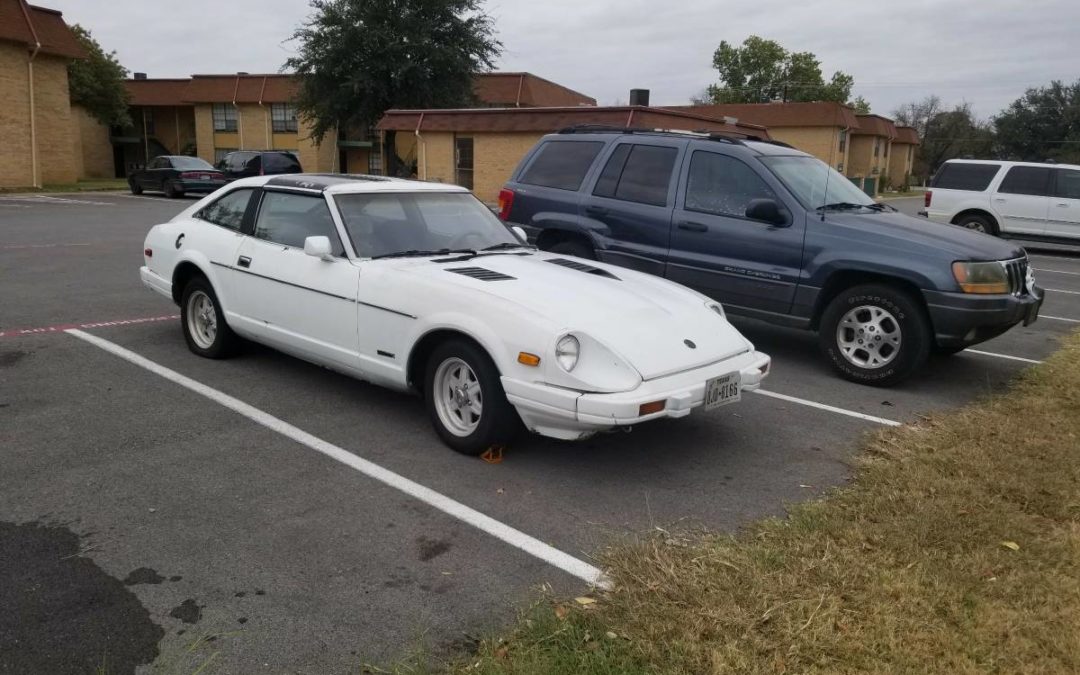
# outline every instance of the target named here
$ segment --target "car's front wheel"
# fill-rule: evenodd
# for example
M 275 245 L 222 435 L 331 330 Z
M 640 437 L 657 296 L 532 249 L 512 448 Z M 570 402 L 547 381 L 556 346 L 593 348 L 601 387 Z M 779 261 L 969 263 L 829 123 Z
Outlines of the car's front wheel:
M 129 179 L 129 187 L 132 194 L 137 195 L 141 195 L 143 191 L 142 187 L 133 179 Z
M 181 321 L 185 339 L 190 350 L 200 356 L 216 359 L 225 358 L 234 352 L 239 340 L 227 324 L 219 302 L 210 284 L 205 278 L 197 277 L 190 280 L 184 289 L 181 301 Z
M 507 444 L 520 428 L 520 418 L 515 409 L 507 400 L 500 382 L 499 372 L 489 356 L 475 344 L 464 340 L 451 340 L 441 344 L 433 350 L 426 365 L 424 391 L 428 411 L 438 436 L 451 448 L 464 454 L 479 455 L 493 446 Z
M 892 386 L 909 377 L 927 361 L 932 341 L 930 322 L 922 306 L 910 294 L 896 287 L 878 284 L 869 284 L 846 289 L 833 298 L 823 313 L 819 328 L 819 338 L 822 349 L 835 370 L 845 379 L 874 386 Z

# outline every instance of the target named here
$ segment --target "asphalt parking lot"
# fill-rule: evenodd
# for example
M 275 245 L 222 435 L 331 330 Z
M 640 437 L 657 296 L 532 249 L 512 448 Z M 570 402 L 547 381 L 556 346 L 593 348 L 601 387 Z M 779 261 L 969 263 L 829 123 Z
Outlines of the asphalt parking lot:
M 226 395 L 584 561 L 608 543 L 649 528 L 699 525 L 728 530 L 845 482 L 860 435 L 891 423 L 904 423 L 1002 389 L 1020 370 L 1052 353 L 1060 336 L 1080 327 L 1080 255 L 1031 252 L 1038 285 L 1048 289 L 1041 320 L 953 357 L 934 358 L 924 374 L 893 390 L 867 388 L 835 378 L 817 352 L 815 335 L 737 319 L 737 327 L 775 360 L 765 395 L 745 394 L 742 404 L 573 444 L 525 436 L 496 465 L 457 455 L 437 441 L 419 399 L 390 393 L 257 346 L 224 363 L 198 359 L 184 346 L 175 306 L 140 286 L 137 272 L 145 232 L 191 202 L 100 193 L 26 197 L 0 194 L 0 580 L 0 672 L 88 672 L 104 661 L 113 674 L 152 662 L 187 673 L 210 661 L 205 672 L 358 672 L 362 663 L 386 663 L 420 648 L 436 655 L 507 624 L 542 584 L 561 594 L 581 594 L 583 581 L 439 508 L 351 468 L 208 398 L 65 331 L 79 329 Z M 919 200 L 904 200 L 895 205 L 913 212 Z

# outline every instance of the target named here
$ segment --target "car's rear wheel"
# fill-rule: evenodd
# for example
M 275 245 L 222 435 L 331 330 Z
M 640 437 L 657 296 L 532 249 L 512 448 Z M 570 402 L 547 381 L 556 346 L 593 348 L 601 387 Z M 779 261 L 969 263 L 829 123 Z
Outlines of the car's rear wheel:
M 494 446 L 508 443 L 520 429 L 520 418 L 515 409 L 507 400 L 501 385 L 498 371 L 490 357 L 479 346 L 464 340 L 451 340 L 441 344 L 433 350 L 426 365 L 424 393 L 428 411 L 436 431 L 445 444 L 457 451 L 469 455 L 479 455 Z
M 977 214 L 967 214 L 958 219 L 956 224 L 964 228 L 996 236 L 998 232 L 997 228 L 990 218 Z
M 570 239 L 561 241 L 551 246 L 548 250 L 553 253 L 568 255 L 591 260 L 596 260 L 596 255 L 594 249 L 586 243 L 582 241 L 574 239 Z
M 169 198 L 175 198 L 183 195 L 183 191 L 178 189 L 173 182 L 167 180 L 164 184 L 163 189 L 165 196 Z
M 132 194 L 137 195 L 141 195 L 143 191 L 142 187 L 133 179 L 129 179 L 129 187 Z
M 185 339 L 190 350 L 200 356 L 216 359 L 225 358 L 234 352 L 239 340 L 227 324 L 219 302 L 209 282 L 204 277 L 195 277 L 185 286 L 181 301 L 181 321 Z
M 906 379 L 925 363 L 929 354 L 932 340 L 929 320 L 922 306 L 906 292 L 896 287 L 880 284 L 867 284 L 844 290 L 831 301 L 823 313 L 819 328 L 819 339 L 823 351 L 836 371 L 845 379 L 874 386 L 892 386 Z

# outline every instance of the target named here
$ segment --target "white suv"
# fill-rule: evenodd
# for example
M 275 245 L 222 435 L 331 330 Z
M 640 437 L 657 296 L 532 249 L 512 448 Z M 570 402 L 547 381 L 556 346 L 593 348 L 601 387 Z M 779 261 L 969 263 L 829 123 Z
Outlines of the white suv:
M 1065 240 L 1080 241 L 1080 166 L 1074 165 L 978 160 L 948 160 L 936 173 L 925 196 L 925 210 L 919 214 L 938 222 L 954 224 L 999 236 L 1038 240 Z

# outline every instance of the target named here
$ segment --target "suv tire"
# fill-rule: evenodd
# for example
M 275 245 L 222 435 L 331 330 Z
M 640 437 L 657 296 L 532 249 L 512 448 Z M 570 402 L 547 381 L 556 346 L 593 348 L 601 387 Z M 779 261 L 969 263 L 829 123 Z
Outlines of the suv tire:
M 990 218 L 986 216 L 978 214 L 968 214 L 958 219 L 956 224 L 962 227 L 994 236 L 998 236 L 998 230 Z
M 564 255 L 568 255 L 591 260 L 597 260 L 595 252 L 591 246 L 584 242 L 576 239 L 566 239 L 555 244 L 548 249 L 550 252 Z
M 500 381 L 500 375 L 494 363 L 485 351 L 473 343 L 463 340 L 449 340 L 437 346 L 430 355 L 425 368 L 424 395 L 426 406 L 434 428 L 445 444 L 460 453 L 475 456 L 482 454 L 493 446 L 505 444 L 512 440 L 521 427 L 521 419 L 513 405 L 508 402 Z M 462 385 L 461 399 L 453 391 L 459 388 L 455 383 Z
M 845 379 L 867 385 L 885 387 L 894 385 L 906 379 L 926 362 L 932 346 L 932 338 L 930 322 L 921 304 L 907 292 L 889 285 L 867 284 L 846 289 L 831 300 L 823 313 L 819 328 L 820 346 L 834 369 Z

